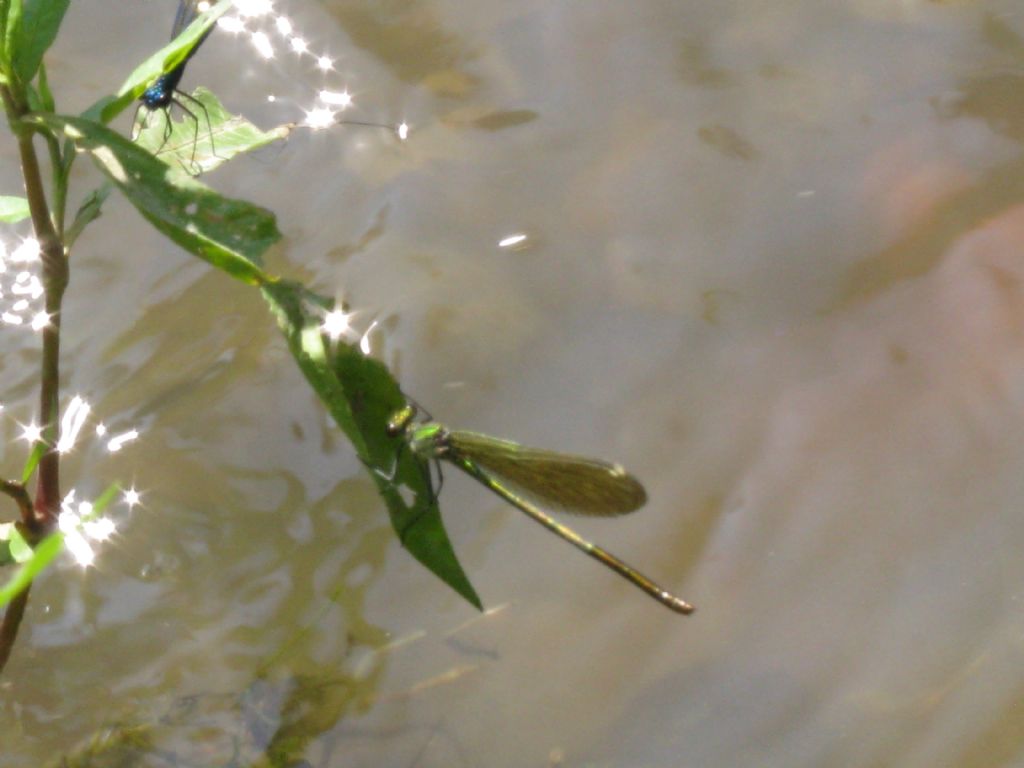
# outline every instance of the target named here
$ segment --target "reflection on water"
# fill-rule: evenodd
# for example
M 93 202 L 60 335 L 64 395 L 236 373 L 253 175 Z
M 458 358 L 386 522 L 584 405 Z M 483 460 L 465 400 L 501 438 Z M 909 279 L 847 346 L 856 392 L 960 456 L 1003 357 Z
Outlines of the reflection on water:
M 103 741 L 124 741 L 98 765 L 271 765 L 291 758 L 322 766 L 985 766 L 1021 761 L 1024 442 L 1024 99 L 1024 13 L 1006 2 L 682 3 L 675 0 L 569 3 L 288 1 L 290 18 L 336 60 L 355 102 L 353 118 L 414 126 L 407 143 L 351 129 L 293 136 L 278 155 L 232 164 L 209 182 L 277 210 L 286 239 L 271 268 L 309 280 L 378 324 L 368 341 L 441 421 L 538 445 L 613 458 L 636 470 L 651 498 L 644 510 L 616 521 L 583 521 L 579 528 L 701 606 L 690 620 L 670 615 L 460 477 L 447 480 L 442 504 L 457 549 L 487 605 L 507 608 L 480 618 L 401 552 L 370 482 L 293 367 L 258 298 L 147 233 L 120 202 L 80 241 L 66 312 L 67 385 L 107 418 L 144 427 L 129 455 L 71 454 L 67 480 L 121 477 L 145 491 L 131 521 L 84 576 L 67 569 L 37 585 L 26 630 L 0 687 L 0 766 L 35 768 Z M 137 35 L 161 9 L 147 2 L 96 14 L 75 6 L 49 74 L 85 104 L 121 80 L 121 67 L 163 41 Z M 267 76 L 214 36 L 188 71 L 240 109 L 268 118 Z M 25 338 L 3 335 L 4 406 L 32 408 Z M 0 460 L 15 475 L 21 457 L 7 445 Z M 527 234 L 524 248 L 497 245 L 518 232 Z

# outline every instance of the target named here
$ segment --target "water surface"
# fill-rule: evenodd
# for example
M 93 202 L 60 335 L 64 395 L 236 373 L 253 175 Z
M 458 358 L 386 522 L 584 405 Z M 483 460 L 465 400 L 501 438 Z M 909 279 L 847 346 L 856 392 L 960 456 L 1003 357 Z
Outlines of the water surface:
M 406 389 L 443 421 L 536 445 L 617 459 L 644 479 L 651 501 L 637 515 L 578 527 L 699 606 L 690 619 L 666 611 L 462 477 L 447 477 L 442 506 L 457 549 L 491 612 L 480 616 L 414 563 L 394 540 L 368 477 L 294 368 L 257 295 L 163 243 L 119 200 L 78 244 L 66 309 L 65 392 L 86 394 L 106 422 L 140 426 L 144 439 L 118 457 L 85 448 L 66 464 L 65 483 L 95 494 L 113 476 L 139 485 L 144 503 L 87 573 L 67 564 L 37 585 L 19 644 L 0 688 L 0 766 L 36 767 L 99 734 L 147 739 L 138 765 L 253 765 L 295 743 L 312 766 L 956 766 L 1018 764 L 1022 758 L 1024 527 L 1024 12 L 1007 2 L 679 2 L 298 2 L 284 7 L 315 48 L 336 56 L 332 83 L 354 93 L 354 118 L 412 125 L 408 143 L 371 128 L 294 134 L 288 143 L 209 176 L 211 186 L 276 210 L 285 239 L 271 266 L 349 302 Z M 164 38 L 173 2 L 73 4 L 49 72 L 66 110 L 85 108 Z M 186 84 L 204 84 L 263 125 L 294 118 L 320 82 L 308 62 L 255 60 L 243 43 L 217 31 L 190 65 Z M 31 336 L 1 333 L 5 412 L 27 420 L 33 406 Z M 19 470 L 20 447 L 4 445 L 0 458 L 5 475 Z M 3 171 L 9 193 L 19 188 L 10 153 Z M 498 241 L 521 231 L 523 247 L 503 250 Z

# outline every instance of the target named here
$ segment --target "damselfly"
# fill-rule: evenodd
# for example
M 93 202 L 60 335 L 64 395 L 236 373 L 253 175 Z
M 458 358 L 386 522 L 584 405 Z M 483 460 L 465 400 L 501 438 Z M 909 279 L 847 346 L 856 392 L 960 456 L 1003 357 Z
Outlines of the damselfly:
M 209 128 L 211 153 L 215 154 L 213 130 L 206 107 L 198 99 L 178 88 L 188 62 L 212 31 L 212 26 L 188 53 L 183 61 L 171 70 L 159 76 L 142 94 L 133 121 L 132 140 L 136 139 L 145 128 L 151 115 L 155 112 L 161 112 L 165 117 L 164 138 L 154 154 L 159 153 L 170 138 L 173 127 L 170 114 L 171 105 L 176 105 L 193 121 L 195 128 L 191 158 L 191 170 L 195 170 L 195 156 L 199 132 L 199 120 L 196 114 L 182 103 L 182 98 L 203 113 Z M 210 7 L 208 0 L 180 0 L 171 33 L 171 40 L 175 39 L 194 19 Z M 140 123 L 139 114 L 144 106 L 146 110 Z
M 546 528 L 615 572 L 672 610 L 684 614 L 692 613 L 695 607 L 666 590 L 622 560 L 586 540 L 539 509 L 527 497 L 571 513 L 590 516 L 615 516 L 635 511 L 646 502 L 646 493 L 639 481 L 618 465 L 591 458 L 526 447 L 515 443 L 474 432 L 452 430 L 432 420 L 417 421 L 417 408 L 409 405 L 393 415 L 386 429 L 390 436 L 403 439 L 410 450 L 424 461 L 444 460 L 454 465 Z

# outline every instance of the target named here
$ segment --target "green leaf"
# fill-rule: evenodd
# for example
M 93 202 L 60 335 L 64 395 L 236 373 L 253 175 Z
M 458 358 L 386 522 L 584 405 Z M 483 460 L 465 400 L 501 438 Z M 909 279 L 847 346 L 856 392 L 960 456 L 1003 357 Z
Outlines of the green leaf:
M 0 589 L 0 607 L 4 606 L 26 588 L 39 573 L 51 563 L 61 550 L 64 537 L 62 533 L 55 532 L 44 539 L 35 549 L 30 559 L 22 564 L 18 570 Z
M 0 567 L 6 566 L 15 562 L 14 556 L 12 552 L 12 542 L 16 533 L 20 538 L 20 532 L 17 531 L 14 523 L 8 522 L 0 524 Z
M 78 210 L 72 223 L 65 233 L 65 247 L 70 250 L 72 246 L 86 226 L 102 214 L 102 206 L 114 186 L 108 181 L 90 193 L 83 201 Z
M 301 370 L 336 422 L 353 444 L 359 457 L 367 468 L 387 506 L 392 524 L 406 548 L 415 558 L 478 609 L 483 607 L 459 562 L 443 525 L 433 488 L 425 464 L 409 451 L 401 449 L 401 439 L 387 436 L 387 423 L 392 414 L 405 405 L 405 397 L 384 365 L 345 343 L 328 344 L 320 329 L 323 314 L 332 308 L 332 302 L 308 291 L 298 283 L 282 282 L 262 287 L 263 295 L 270 306 Z
M 16 562 L 23 563 L 30 559 L 33 551 L 30 545 L 26 540 L 18 529 L 14 524 L 10 524 L 10 529 L 9 536 L 5 537 L 9 545 L 12 560 Z
M 56 132 L 61 131 L 74 142 L 78 149 L 90 153 L 100 169 L 150 223 L 183 248 L 239 280 L 257 285 L 273 282 L 273 278 L 262 269 L 262 255 L 280 236 L 273 213 L 247 202 L 224 197 L 182 172 L 174 170 L 124 137 L 100 124 L 83 118 L 64 116 L 37 115 L 28 119 Z
M 0 196 L 0 221 L 7 223 L 16 223 L 29 217 L 30 213 L 27 199 L 21 197 L 9 196 Z
M 170 109 L 147 113 L 142 121 L 143 126 L 135 140 L 136 145 L 148 150 L 169 164 L 185 169 L 189 173 L 207 173 L 238 154 L 265 146 L 288 135 L 289 129 L 283 125 L 266 133 L 241 116 L 230 114 L 213 93 L 204 88 L 199 88 L 189 97 L 178 94 L 181 119 L 172 120 Z
M 25 92 L 27 103 L 27 111 L 32 112 L 48 111 L 43 108 L 42 98 L 36 89 L 32 84 L 25 85 Z
M 0 568 L 8 566 L 12 564 L 14 560 L 10 550 L 10 542 L 0 537 Z M 0 526 L 1 529 L 4 526 Z
M 91 520 L 102 514 L 122 489 L 119 483 L 115 482 L 108 485 L 106 489 L 92 502 L 92 511 L 85 519 Z
M 10 77 L 13 73 L 13 60 L 15 45 L 15 41 L 19 36 L 23 18 L 24 8 L 22 0 L 10 0 L 4 3 L 5 16 L 2 20 L 3 26 L 3 49 L 0 53 L 0 63 L 3 69 L 5 84 L 9 82 Z
M 47 70 L 44 62 L 40 64 L 38 75 L 38 91 L 40 102 L 41 111 L 51 112 L 55 111 L 55 99 L 49 86 L 48 79 Z
M 28 482 L 35 470 L 40 460 L 47 450 L 46 444 L 41 441 L 37 441 L 33 446 L 24 466 L 21 479 L 21 484 L 24 485 Z
M 13 29 L 9 25 L 8 32 L 12 46 L 10 50 L 14 72 L 20 83 L 27 84 L 31 82 L 40 66 L 44 54 L 54 41 L 65 13 L 71 0 L 26 0 L 20 22 L 14 25 Z
M 233 0 L 221 0 L 215 6 L 192 22 L 177 38 L 151 56 L 131 73 L 115 96 L 106 97 L 93 104 L 82 116 L 104 123 L 108 123 L 135 101 L 157 77 L 173 69 L 188 57 L 191 52 L 201 41 L 206 32 L 232 5 Z

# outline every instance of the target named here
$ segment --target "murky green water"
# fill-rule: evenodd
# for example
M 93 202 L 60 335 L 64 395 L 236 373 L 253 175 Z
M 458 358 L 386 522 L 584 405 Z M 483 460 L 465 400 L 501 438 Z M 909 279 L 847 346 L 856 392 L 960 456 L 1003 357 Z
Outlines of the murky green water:
M 400 551 L 365 472 L 302 382 L 257 296 L 150 235 L 121 201 L 79 242 L 66 310 L 66 393 L 87 395 L 108 424 L 140 427 L 143 439 L 114 458 L 87 447 L 67 461 L 63 482 L 94 494 L 114 476 L 141 487 L 144 502 L 86 574 L 67 564 L 37 585 L 18 647 L 0 686 L 0 767 L 35 768 L 95 739 L 123 744 L 92 765 L 269 765 L 286 753 L 323 768 L 402 766 L 994 766 L 1024 762 L 1024 173 L 1024 13 L 1016 2 L 619 2 L 288 2 L 286 10 L 314 49 L 336 56 L 332 84 L 354 93 L 354 118 L 413 125 L 407 144 L 371 128 L 295 134 L 286 146 L 231 165 L 208 183 L 276 210 L 286 239 L 272 266 L 347 299 L 408 391 L 444 421 L 537 445 L 616 458 L 644 479 L 651 501 L 637 515 L 578 527 L 699 605 L 691 619 L 670 614 L 460 476 L 446 478 L 443 508 L 457 548 L 492 613 L 479 617 Z M 117 85 L 127 69 L 162 41 L 175 4 L 94 2 L 75 5 L 50 70 L 60 100 L 77 110 Z M 189 68 L 187 84 L 208 84 L 231 106 L 269 124 L 294 117 L 321 81 L 307 60 L 256 61 L 244 42 L 216 32 Z M 13 419 L 32 416 L 32 337 L 2 329 L 3 473 L 16 475 L 22 459 Z M 9 147 L 4 152 L 4 193 L 19 189 Z M 497 242 L 523 231 L 526 247 L 502 250 Z

